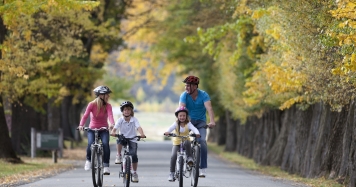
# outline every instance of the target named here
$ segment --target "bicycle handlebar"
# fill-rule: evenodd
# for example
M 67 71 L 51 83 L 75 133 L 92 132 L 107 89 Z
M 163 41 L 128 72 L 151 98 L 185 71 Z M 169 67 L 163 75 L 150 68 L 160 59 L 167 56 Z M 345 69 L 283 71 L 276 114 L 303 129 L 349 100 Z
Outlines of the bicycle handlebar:
M 189 136 L 194 137 L 196 137 L 196 134 L 190 134 L 186 136 L 181 136 L 173 133 L 169 133 L 168 135 L 163 134 L 166 136 L 171 137 L 185 138 L 188 138 Z
M 83 130 L 87 131 L 91 130 L 95 131 L 108 130 L 108 128 L 107 127 L 95 128 L 92 129 L 88 127 L 84 127 Z M 77 127 L 76 130 L 79 130 Z
M 136 139 L 138 141 L 142 140 L 140 139 L 143 138 L 148 138 L 145 136 L 146 137 L 136 136 L 131 138 L 127 138 L 123 135 L 121 134 L 115 134 L 114 137 L 118 137 L 116 138 L 123 137 L 124 139 L 131 140 Z

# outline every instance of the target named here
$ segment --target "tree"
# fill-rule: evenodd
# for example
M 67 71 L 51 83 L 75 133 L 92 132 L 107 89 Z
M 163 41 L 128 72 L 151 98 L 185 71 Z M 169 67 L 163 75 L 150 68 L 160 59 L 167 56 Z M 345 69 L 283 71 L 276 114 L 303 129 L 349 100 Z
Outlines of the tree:
M 98 5 L 96 2 L 63 1 L 60 0 L 56 1 L 52 1 L 48 3 L 47 1 L 7 1 L 4 5 L 4 1 L 0 7 L 1 19 L 0 24 L 1 29 L 1 33 L 2 54 L 1 58 L 5 57 L 12 47 L 5 44 L 5 37 L 8 33 L 12 34 L 16 34 L 16 32 L 12 33 L 12 28 L 16 26 L 17 21 L 23 17 L 19 15 L 30 15 L 40 10 L 51 11 L 61 11 L 70 8 L 79 10 L 83 8 L 90 9 Z M 3 104 L 0 108 L 0 126 L 3 130 L 0 135 L 0 140 L 3 144 L 0 149 L 0 158 L 3 158 L 12 162 L 21 162 L 21 161 L 14 152 L 12 148 L 8 130 L 6 123 L 4 111 L 3 102 L 0 102 Z M 27 75 L 24 75 L 24 68 L 19 67 L 15 67 L 10 63 L 9 65 L 2 60 L 0 62 L 0 68 L 2 75 L 6 73 L 5 72 L 25 78 L 27 78 Z M 1 96 L 4 96 L 4 88 L 1 83 Z

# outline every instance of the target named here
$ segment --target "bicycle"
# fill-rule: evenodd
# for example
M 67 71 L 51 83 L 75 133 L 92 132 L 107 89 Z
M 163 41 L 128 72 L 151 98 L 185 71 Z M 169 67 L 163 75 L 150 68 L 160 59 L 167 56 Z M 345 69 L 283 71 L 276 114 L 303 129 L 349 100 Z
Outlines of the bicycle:
M 124 153 L 123 158 L 123 159 L 121 163 L 121 170 L 118 176 L 123 178 L 124 187 L 129 187 L 130 185 L 130 181 L 136 183 L 138 182 L 132 181 L 131 167 L 132 169 L 132 156 L 129 151 L 130 146 L 129 145 L 129 141 L 135 139 L 138 141 L 142 140 L 141 139 L 141 136 L 136 136 L 132 138 L 126 138 L 124 135 L 120 134 L 115 134 L 115 137 L 120 138 L 123 146 Z
M 193 155 L 193 165 L 189 166 L 186 162 L 187 162 L 187 156 L 186 151 L 184 148 L 184 141 L 190 137 L 194 137 L 197 135 L 193 134 L 190 134 L 186 136 L 180 136 L 173 133 L 171 133 L 166 136 L 171 137 L 181 138 L 181 142 L 179 147 L 179 151 L 177 153 L 176 168 L 173 180 L 178 179 L 179 183 L 179 187 L 183 187 L 183 176 L 187 178 L 193 176 L 195 178 L 190 180 L 195 182 L 191 182 L 191 185 L 195 185 L 195 187 L 196 187 L 198 180 L 196 177 L 197 175 L 199 178 L 199 168 L 200 156 L 199 159 L 195 159 L 194 158 L 195 157 L 197 158 L 196 155 Z M 199 152 L 199 157 L 200 155 L 200 149 L 196 148 L 196 150 L 191 152 L 195 154 Z M 194 144 L 198 144 L 197 141 L 193 140 Z M 194 169 L 194 174 L 192 175 L 193 167 Z
M 103 146 L 101 140 L 100 141 L 99 131 L 108 130 L 108 128 L 104 127 L 102 127 L 98 129 L 91 129 L 87 127 L 84 127 L 84 130 L 87 131 L 94 131 L 95 137 L 94 141 L 91 145 L 91 162 L 92 176 L 92 180 L 94 187 L 99 187 L 103 186 Z
M 199 176 L 200 158 L 200 150 L 201 148 L 199 143 L 196 139 L 196 135 L 195 134 L 191 134 L 192 138 L 193 136 L 194 138 L 191 142 L 192 154 L 193 162 L 194 164 L 192 168 L 191 185 L 191 186 L 196 187 L 197 187 L 198 183 Z
M 198 183 L 199 176 L 200 158 L 200 153 L 201 147 L 199 142 L 197 141 L 196 136 L 195 134 L 191 134 L 191 137 L 195 138 L 191 141 L 192 155 L 194 164 L 192 168 L 191 185 L 191 186 L 196 187 L 197 187 Z M 207 129 L 210 126 L 206 125 L 203 127 L 198 128 L 198 129 L 203 128 Z

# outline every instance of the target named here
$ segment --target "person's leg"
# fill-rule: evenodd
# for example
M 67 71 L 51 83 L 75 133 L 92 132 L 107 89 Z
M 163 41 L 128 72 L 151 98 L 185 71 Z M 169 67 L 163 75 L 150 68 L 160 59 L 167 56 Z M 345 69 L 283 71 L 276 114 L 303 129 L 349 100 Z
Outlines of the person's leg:
M 133 182 L 137 182 L 139 181 L 137 172 L 136 172 L 138 167 L 138 163 L 137 150 L 137 143 L 129 141 L 130 147 L 129 153 L 132 155 L 132 170 L 134 171 L 131 171 L 132 175 L 132 180 Z
M 179 151 L 179 146 L 175 145 L 173 145 L 172 150 L 170 164 L 170 172 L 175 172 L 176 165 L 177 153 L 178 149 Z
M 138 164 L 137 149 L 137 143 L 129 141 L 130 147 L 129 153 L 132 155 L 132 166 L 133 172 L 136 172 L 137 170 Z
M 200 168 L 202 169 L 206 169 L 207 167 L 207 150 L 206 135 L 207 130 L 204 128 L 200 128 L 198 129 L 201 137 L 197 139 L 201 146 L 201 157 Z M 199 124 L 199 126 L 205 126 L 206 124 L 206 122 L 202 121 Z M 204 123 L 203 125 L 201 124 Z
M 117 149 L 117 155 L 121 155 L 122 147 L 122 145 L 120 144 L 118 144 L 116 145 Z
M 122 150 L 122 144 L 121 144 L 119 139 L 117 139 L 116 141 L 117 145 L 116 143 L 117 152 L 115 160 L 115 164 L 121 164 L 122 160 L 121 152 Z
M 90 130 L 88 132 L 87 130 L 87 135 L 88 141 L 87 150 L 86 157 L 87 161 L 91 161 L 91 145 L 94 141 L 94 132 Z
M 186 151 L 187 157 L 191 157 L 192 155 L 191 146 L 191 142 L 187 140 L 184 142 L 184 147 Z
M 109 137 L 109 132 L 107 131 L 100 131 L 100 132 L 99 136 L 100 135 L 103 146 L 104 157 L 103 160 L 103 166 L 105 167 L 109 167 L 110 158 L 110 154 Z

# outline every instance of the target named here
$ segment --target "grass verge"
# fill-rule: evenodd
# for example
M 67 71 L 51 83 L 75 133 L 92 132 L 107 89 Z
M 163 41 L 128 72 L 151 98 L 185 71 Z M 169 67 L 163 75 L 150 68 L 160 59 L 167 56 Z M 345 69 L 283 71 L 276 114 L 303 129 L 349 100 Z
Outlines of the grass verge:
M 14 164 L 4 161 L 0 159 L 0 186 L 14 186 L 31 182 L 43 178 L 55 175 L 62 172 L 73 168 L 75 164 L 78 164 L 77 160 L 82 160 L 84 165 L 85 155 L 86 141 L 85 144 L 79 144 L 75 145 L 73 149 L 63 149 L 63 158 L 58 158 L 57 163 L 53 163 L 52 157 L 37 157 L 33 158 L 27 157 L 20 157 L 24 163 L 18 164 Z M 65 142 L 66 147 L 70 147 L 70 142 Z
M 294 174 L 293 175 L 278 168 L 279 167 L 267 166 L 262 166 L 256 163 L 251 159 L 249 159 L 238 154 L 234 152 L 228 152 L 224 151 L 224 147 L 213 143 L 209 143 L 208 145 L 208 149 L 216 154 L 221 158 L 232 162 L 237 164 L 246 169 L 259 172 L 266 175 L 274 177 L 278 179 L 289 180 L 299 183 L 302 183 L 312 187 L 342 187 L 344 186 L 340 184 L 334 180 L 329 180 L 322 177 L 320 178 L 314 178 L 312 179 L 308 178 L 304 178 Z

